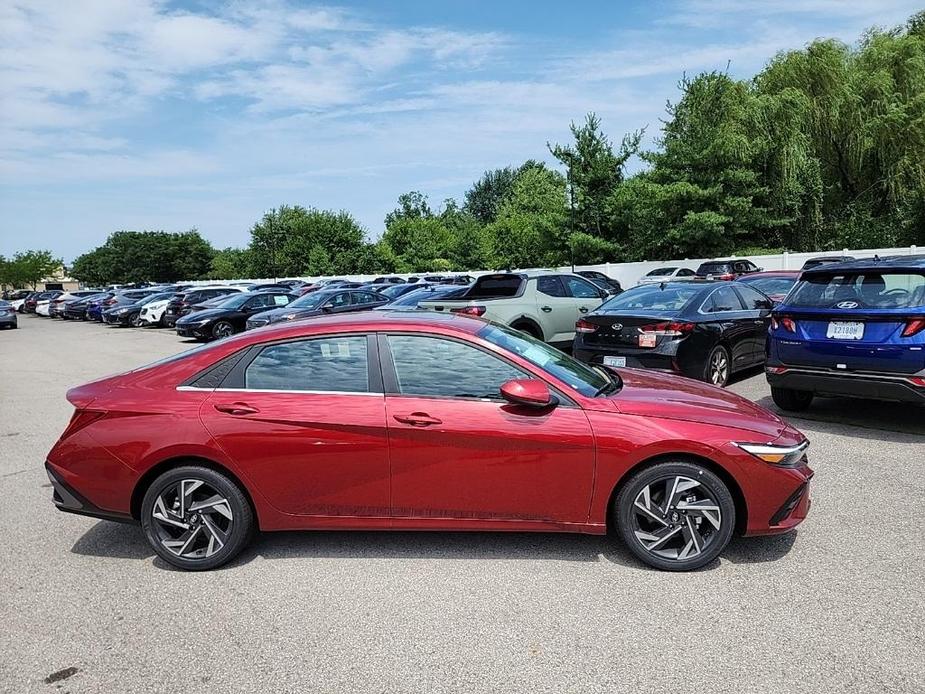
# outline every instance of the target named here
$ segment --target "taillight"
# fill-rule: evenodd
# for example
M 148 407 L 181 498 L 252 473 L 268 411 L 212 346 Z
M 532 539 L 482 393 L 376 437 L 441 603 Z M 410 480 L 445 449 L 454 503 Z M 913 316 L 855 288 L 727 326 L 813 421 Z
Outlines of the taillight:
M 925 330 L 925 318 L 908 319 L 901 334 L 902 337 L 911 337 Z
M 796 323 L 791 316 L 772 316 L 771 321 L 771 327 L 775 330 L 782 327 L 789 332 L 796 333 Z
M 732 273 L 726 273 L 724 274 L 717 277 L 719 278 L 716 279 L 730 281 L 735 279 L 736 275 Z
M 907 380 L 913 384 L 920 387 L 925 387 L 925 377 L 909 377 Z
M 772 374 L 779 375 L 784 373 L 788 371 L 788 367 L 778 366 L 766 366 L 766 372 Z
M 673 321 L 669 322 L 667 321 L 654 324 L 645 325 L 638 329 L 643 333 L 651 333 L 657 335 L 661 335 L 675 337 L 688 334 L 694 330 L 695 324 L 687 322 Z
M 475 316 L 479 317 L 485 314 L 487 308 L 483 306 L 467 306 L 465 307 L 451 309 L 451 312 L 457 314 Z
M 115 298 L 111 298 L 104 301 L 103 304 L 109 306 L 115 304 L 118 300 Z
M 581 319 L 576 322 L 575 327 L 576 332 L 581 333 L 593 333 L 598 330 L 599 326 L 583 319 Z
M 64 439 L 71 436 L 95 421 L 103 417 L 105 413 L 97 411 L 87 410 L 81 410 L 79 409 L 74 412 L 70 421 L 60 438 Z

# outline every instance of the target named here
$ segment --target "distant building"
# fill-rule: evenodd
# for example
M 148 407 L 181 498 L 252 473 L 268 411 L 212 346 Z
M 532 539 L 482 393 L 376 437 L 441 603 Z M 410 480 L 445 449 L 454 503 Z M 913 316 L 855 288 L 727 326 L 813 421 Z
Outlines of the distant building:
M 66 273 L 66 268 L 62 265 L 56 272 L 40 281 L 36 286 L 36 290 L 57 290 L 72 291 L 77 290 L 81 287 L 79 281 L 70 277 Z

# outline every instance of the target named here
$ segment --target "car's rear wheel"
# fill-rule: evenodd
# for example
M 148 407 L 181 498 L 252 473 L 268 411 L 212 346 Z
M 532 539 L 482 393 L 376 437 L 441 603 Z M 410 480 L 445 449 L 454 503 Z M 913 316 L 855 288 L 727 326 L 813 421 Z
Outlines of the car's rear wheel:
M 806 410 L 810 405 L 814 397 L 813 393 L 809 391 L 804 391 L 785 388 L 771 387 L 771 393 L 774 403 L 781 409 L 786 411 L 797 412 Z
M 717 345 L 710 352 L 705 366 L 704 377 L 705 381 L 719 387 L 724 387 L 728 384 L 731 374 L 731 362 L 728 350 L 722 345 Z
M 169 564 L 186 570 L 204 570 L 216 568 L 233 559 L 248 543 L 254 528 L 254 515 L 248 500 L 239 486 L 224 474 L 204 466 L 185 466 L 170 470 L 159 476 L 146 491 L 141 508 L 141 522 L 146 538 L 156 553 Z
M 732 536 L 736 521 L 734 501 L 727 486 L 715 473 L 696 463 L 680 461 L 661 463 L 635 473 L 618 494 L 612 511 L 615 523 L 623 540 L 631 552 L 646 564 L 662 570 L 681 571 L 697 569 L 715 560 L 726 547 Z
M 212 327 L 212 334 L 214 338 L 219 339 L 228 337 L 234 334 L 234 327 L 229 321 L 219 321 Z

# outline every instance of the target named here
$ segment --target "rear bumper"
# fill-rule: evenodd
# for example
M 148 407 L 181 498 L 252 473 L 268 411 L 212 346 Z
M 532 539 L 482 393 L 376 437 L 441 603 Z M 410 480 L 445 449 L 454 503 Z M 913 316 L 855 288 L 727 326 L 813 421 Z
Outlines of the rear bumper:
M 604 356 L 617 356 L 625 358 L 627 367 L 652 369 L 668 371 L 674 371 L 672 356 L 650 352 L 641 353 L 637 351 L 625 350 L 618 348 L 592 348 L 585 345 L 573 350 L 573 356 L 583 362 L 591 364 L 603 364 Z
M 782 373 L 775 373 L 770 370 L 766 371 L 768 383 L 773 387 L 811 392 L 821 396 L 852 397 L 913 403 L 925 403 L 925 387 L 919 387 L 910 382 L 906 375 L 876 374 L 860 374 L 845 372 L 832 372 L 821 370 L 783 367 L 788 369 Z
M 52 465 L 46 461 L 45 468 L 53 488 L 53 503 L 60 511 L 102 519 L 128 523 L 135 523 L 134 519 L 129 515 L 102 509 L 94 505 L 64 481 L 55 471 Z
M 164 324 L 168 327 L 175 327 L 176 323 L 180 316 L 176 314 L 165 313 L 162 317 Z

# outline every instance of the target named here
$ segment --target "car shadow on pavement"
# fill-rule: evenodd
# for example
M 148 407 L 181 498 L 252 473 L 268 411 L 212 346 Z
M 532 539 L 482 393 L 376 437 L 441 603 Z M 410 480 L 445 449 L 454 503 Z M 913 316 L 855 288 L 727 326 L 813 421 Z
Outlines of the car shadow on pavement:
M 816 428 L 824 432 L 862 438 L 899 442 L 909 441 L 909 435 L 925 437 L 925 407 L 913 404 L 884 401 L 865 400 L 853 398 L 832 398 L 816 397 L 806 411 L 797 413 L 783 411 L 776 407 L 771 396 L 758 399 L 757 404 L 779 415 L 800 429 L 812 430 Z M 904 435 L 891 437 L 890 433 Z
M 229 564 L 229 568 L 249 563 L 259 556 L 267 560 L 288 559 L 379 559 L 528 560 L 587 562 L 605 561 L 640 570 L 653 570 L 641 563 L 611 534 L 606 536 L 548 533 L 461 532 L 285 531 L 259 534 L 251 545 Z M 139 560 L 154 557 L 154 566 L 165 569 L 174 569 L 154 555 L 138 526 L 100 520 L 76 541 L 71 551 L 80 555 Z M 734 538 L 721 557 L 736 564 L 764 563 L 781 559 L 791 550 L 796 537 L 796 531 L 784 535 L 756 538 Z M 717 568 L 721 561 L 715 561 L 700 569 L 705 571 Z

